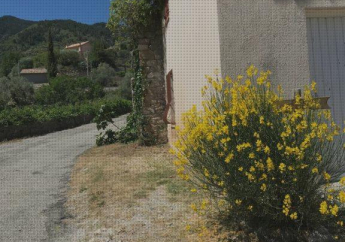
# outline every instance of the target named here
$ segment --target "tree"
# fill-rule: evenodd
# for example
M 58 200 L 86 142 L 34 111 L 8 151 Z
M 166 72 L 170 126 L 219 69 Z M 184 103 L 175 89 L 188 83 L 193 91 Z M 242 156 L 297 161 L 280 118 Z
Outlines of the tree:
M 54 47 L 51 33 L 51 29 L 49 29 L 48 32 L 48 64 L 47 62 L 48 67 L 47 68 L 49 77 L 56 77 L 57 73 L 57 63 L 54 52 Z
M 0 67 L 0 76 L 6 76 L 10 73 L 12 69 L 18 62 L 20 58 L 20 54 L 15 52 L 9 52 L 5 54 L 2 60 Z
M 134 40 L 148 27 L 149 27 L 153 19 L 157 20 L 156 19 L 157 16 L 161 16 L 164 8 L 164 0 L 123 0 L 119 1 L 117 0 L 113 0 L 110 7 L 111 13 L 110 18 L 107 25 L 110 30 L 117 35 L 126 39 L 131 38 L 129 39 Z
M 61 64 L 63 66 L 70 66 L 77 67 L 80 61 L 80 55 L 75 51 L 61 51 L 58 60 L 60 65 Z
M 114 78 L 116 74 L 115 70 L 108 64 L 106 63 L 102 63 L 98 65 L 97 69 L 94 70 L 92 74 L 92 79 L 103 86 L 110 86 L 114 85 Z
M 19 68 L 20 70 L 25 69 L 30 69 L 34 67 L 33 59 L 30 57 L 27 57 L 20 59 L 19 64 Z
M 98 67 L 98 65 L 102 62 L 104 62 L 103 58 L 101 57 L 104 56 L 105 49 L 107 48 L 106 43 L 102 40 L 95 40 L 92 45 L 92 50 L 90 54 L 90 58 L 93 67 Z

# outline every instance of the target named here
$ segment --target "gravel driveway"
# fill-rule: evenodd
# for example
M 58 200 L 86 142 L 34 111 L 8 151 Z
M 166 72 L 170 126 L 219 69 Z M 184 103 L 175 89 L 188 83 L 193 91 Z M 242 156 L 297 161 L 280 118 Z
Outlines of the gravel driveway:
M 62 221 L 68 216 L 63 209 L 69 176 L 77 157 L 85 151 L 95 145 L 95 136 L 98 132 L 95 127 L 95 124 L 89 124 L 77 128 L 49 134 L 44 136 L 31 138 L 18 141 L 0 144 L 0 241 L 4 241 L 8 242 L 13 241 L 64 241 L 63 239 L 69 232 Z M 126 121 L 126 115 L 115 119 L 118 126 L 124 126 Z

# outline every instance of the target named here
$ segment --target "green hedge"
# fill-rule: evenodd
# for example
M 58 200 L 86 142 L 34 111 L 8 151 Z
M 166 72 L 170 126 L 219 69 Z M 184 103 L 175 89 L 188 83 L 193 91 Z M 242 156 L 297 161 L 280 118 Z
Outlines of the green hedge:
M 106 105 L 112 107 L 116 115 L 121 115 L 127 113 L 131 111 L 131 102 L 126 100 L 119 99 L 111 100 L 99 99 L 91 102 L 87 102 L 76 105 L 70 105 L 60 106 L 56 105 L 48 106 L 41 106 L 37 105 L 27 106 L 19 108 L 10 108 L 0 111 L 0 127 L 6 127 L 19 125 L 40 122 L 38 123 L 42 123 L 55 120 L 57 121 L 75 117 L 82 115 L 90 115 L 94 116 L 98 111 L 102 105 Z

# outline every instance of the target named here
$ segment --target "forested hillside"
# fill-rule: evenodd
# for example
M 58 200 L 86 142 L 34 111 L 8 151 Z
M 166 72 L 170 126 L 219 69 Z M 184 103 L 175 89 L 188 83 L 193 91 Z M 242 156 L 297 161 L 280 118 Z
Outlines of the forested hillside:
M 46 50 L 46 37 L 49 27 L 51 27 L 52 34 L 54 38 L 54 44 L 56 49 L 61 49 L 68 45 L 81 41 L 90 40 L 88 41 L 100 40 L 104 41 L 110 47 L 114 42 L 111 32 L 107 29 L 105 23 L 101 23 L 90 25 L 80 23 L 70 20 L 63 20 L 41 21 L 36 22 L 23 20 L 10 16 L 5 16 L 0 18 L 0 63 L 3 56 L 6 52 L 20 52 L 21 56 L 34 56 Z

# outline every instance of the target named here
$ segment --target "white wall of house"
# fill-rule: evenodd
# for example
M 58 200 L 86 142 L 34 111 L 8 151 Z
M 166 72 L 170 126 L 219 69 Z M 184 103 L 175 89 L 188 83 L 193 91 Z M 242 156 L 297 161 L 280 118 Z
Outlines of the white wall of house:
M 345 7 L 345 0 L 302 0 L 298 1 L 272 0 L 248 0 L 244 1 L 236 0 L 218 0 L 219 26 L 220 31 L 221 57 L 223 75 L 227 75 L 234 76 L 244 71 L 248 65 L 253 64 L 264 70 L 269 69 L 273 72 L 272 81 L 281 84 L 286 91 L 286 97 L 292 97 L 295 88 L 302 88 L 309 83 L 311 78 L 309 66 L 308 41 L 307 38 L 307 18 L 306 11 L 309 9 L 330 9 Z
M 272 71 L 272 79 L 273 83 L 282 85 L 285 90 L 286 98 L 292 98 L 295 89 L 302 88 L 313 79 L 320 85 L 328 84 L 329 90 L 322 90 L 319 95 L 332 96 L 329 103 L 332 108 L 333 114 L 341 125 L 341 118 L 345 118 L 345 113 L 339 92 L 338 83 L 345 80 L 345 71 L 342 77 L 336 71 L 345 68 L 344 64 L 337 69 L 339 57 L 333 47 L 337 44 L 344 45 L 344 41 L 336 41 L 333 36 L 337 34 L 343 35 L 345 30 L 338 23 L 341 16 L 345 17 L 345 0 L 301 0 L 297 1 L 273 0 L 218 0 L 219 25 L 220 33 L 222 74 L 233 76 L 244 71 L 248 65 L 254 64 L 262 69 L 268 69 Z M 314 41 L 321 41 L 321 45 L 310 48 Z M 313 65 L 312 59 L 318 61 L 318 66 Z M 320 28 L 314 25 L 320 21 Z M 333 80 L 336 74 L 339 80 Z M 343 50 L 342 60 L 345 56 L 345 52 Z M 312 39 L 310 31 L 314 32 Z M 321 35 L 321 39 L 314 38 Z M 318 30 L 322 32 L 315 35 Z M 345 46 L 339 46 L 342 50 Z
M 165 31 L 166 63 L 165 69 L 167 74 L 171 70 L 173 70 L 173 82 L 175 110 L 175 119 L 180 126 L 180 120 L 181 114 L 191 108 L 194 103 L 200 107 L 202 99 L 200 91 L 202 87 L 206 84 L 205 75 L 212 75 L 215 69 L 221 69 L 219 35 L 217 11 L 217 0 L 174 0 L 169 2 L 170 16 L 168 25 Z M 169 133 L 171 138 L 171 128 L 169 125 Z
M 79 48 L 79 52 L 84 53 L 88 51 L 91 51 L 92 49 L 91 43 L 89 42 L 83 45 Z
M 271 78 L 274 85 L 281 84 L 285 90 L 285 98 L 292 98 L 295 90 L 304 87 L 314 78 L 317 83 L 330 82 L 329 78 L 320 79 L 320 75 L 316 73 L 310 56 L 316 51 L 310 49 L 310 17 L 345 17 L 345 0 L 206 0 L 170 0 L 170 21 L 166 30 L 166 71 L 174 70 L 174 93 L 177 125 L 179 125 L 181 114 L 195 104 L 200 106 L 202 99 L 200 95 L 200 89 L 205 83 L 204 75 L 212 73 L 215 68 L 219 68 L 223 76 L 229 75 L 233 77 L 243 73 L 249 65 L 253 64 L 263 70 L 271 70 L 273 74 Z M 332 91 L 320 93 L 323 95 L 331 95 L 330 103 L 334 115 L 340 118 L 345 115 L 345 108 L 341 111 L 343 105 L 342 98 L 337 87 L 333 85 L 333 90 L 337 91 L 339 95 L 333 95 Z M 323 67 L 326 73 L 330 62 L 336 62 L 339 58 L 331 51 L 333 56 Z M 344 38 L 343 44 L 345 49 L 345 24 L 343 30 Z M 345 62 L 343 66 L 339 65 L 337 69 L 345 69 Z M 338 82 L 343 81 L 345 77 L 339 77 Z M 341 30 L 338 25 L 336 32 Z M 319 52 L 326 51 L 322 48 Z M 326 48 L 327 54 L 330 50 Z

